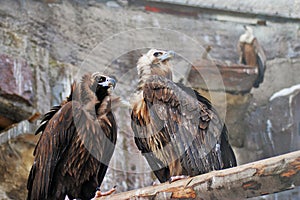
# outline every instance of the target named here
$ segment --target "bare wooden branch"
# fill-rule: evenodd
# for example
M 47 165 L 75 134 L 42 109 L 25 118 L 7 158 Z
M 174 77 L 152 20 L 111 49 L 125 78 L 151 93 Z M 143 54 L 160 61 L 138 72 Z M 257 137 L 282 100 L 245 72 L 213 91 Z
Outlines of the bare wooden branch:
M 198 199 L 203 199 L 207 200 L 212 199 L 240 199 L 264 195 L 291 189 L 300 185 L 300 151 L 296 151 L 294 152 L 243 165 L 225 170 L 215 171 L 205 174 L 174 182 L 170 184 L 168 183 L 143 188 L 99 198 L 100 199 L 120 200 L 131 199 L 175 199 L 179 198 Z

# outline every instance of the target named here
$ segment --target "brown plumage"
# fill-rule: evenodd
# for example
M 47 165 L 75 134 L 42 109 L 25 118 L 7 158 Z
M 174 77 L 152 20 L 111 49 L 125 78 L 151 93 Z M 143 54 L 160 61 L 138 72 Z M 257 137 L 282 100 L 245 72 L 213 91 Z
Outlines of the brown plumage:
M 28 195 L 27 199 L 64 199 L 67 194 L 70 199 L 78 198 L 83 199 L 90 199 L 95 196 L 96 188 L 102 183 L 108 165 L 113 153 L 117 137 L 117 128 L 115 120 L 110 107 L 110 87 L 115 85 L 115 80 L 99 73 L 85 74 L 79 84 L 73 83 L 70 96 L 59 106 L 53 107 L 43 118 L 41 124 L 36 133 L 42 132 L 34 152 L 35 159 L 29 175 L 27 187 L 28 191 Z
M 136 145 L 145 157 L 154 173 L 161 183 L 168 180 L 173 176 L 184 175 L 193 176 L 205 173 L 211 171 L 236 166 L 236 158 L 228 141 L 226 125 L 220 119 L 216 111 L 208 100 L 195 91 L 181 84 L 175 84 L 172 80 L 172 75 L 169 60 L 173 53 L 153 49 L 139 59 L 137 68 L 140 80 L 137 92 L 132 102 L 132 128 L 134 132 Z
M 266 68 L 266 57 L 263 49 L 259 44 L 256 38 L 254 37 L 252 28 L 245 26 L 245 33 L 240 36 L 238 46 L 238 50 L 240 58 L 239 59 L 240 63 L 246 65 L 252 66 L 254 67 L 258 67 L 258 76 L 253 86 L 257 89 L 261 83 L 262 83 L 264 79 L 264 75 Z

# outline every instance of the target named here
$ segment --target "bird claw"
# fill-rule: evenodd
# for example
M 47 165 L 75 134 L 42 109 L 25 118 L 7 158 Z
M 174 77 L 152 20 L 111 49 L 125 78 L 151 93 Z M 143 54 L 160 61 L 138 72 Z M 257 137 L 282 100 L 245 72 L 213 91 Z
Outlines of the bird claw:
M 157 181 L 153 181 L 155 182 L 152 182 L 152 186 L 160 185 L 161 183 Z
M 97 189 L 97 190 L 93 199 L 103 197 L 101 196 L 106 196 L 110 195 L 117 190 L 116 189 L 117 186 L 115 185 L 113 188 L 108 191 L 104 192 L 102 192 L 100 191 L 100 187 L 95 188 Z
M 175 181 L 189 178 L 189 176 L 184 175 L 180 175 L 178 176 L 174 176 L 170 177 L 169 182 L 170 183 L 175 182 Z

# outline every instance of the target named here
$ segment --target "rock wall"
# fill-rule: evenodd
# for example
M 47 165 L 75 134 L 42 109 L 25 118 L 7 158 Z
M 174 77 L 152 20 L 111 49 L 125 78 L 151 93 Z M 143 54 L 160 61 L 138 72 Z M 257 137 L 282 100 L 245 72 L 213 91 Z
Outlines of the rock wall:
M 248 103 L 249 105 L 244 119 L 247 122 L 245 127 L 248 131 L 246 135 L 244 149 L 239 149 L 241 163 L 248 162 L 292 151 L 300 148 L 299 143 L 293 145 L 283 142 L 292 138 L 297 142 L 299 138 L 295 135 L 299 134 L 296 127 L 299 122 L 294 113 L 299 113 L 299 107 L 294 103 L 295 96 L 298 92 L 297 88 L 291 93 L 285 95 L 285 97 L 279 97 L 280 101 L 270 98 L 275 94 L 285 88 L 294 88 L 294 86 L 299 84 L 300 80 L 296 77 L 300 75 L 298 70 L 300 62 L 299 58 L 285 59 L 275 59 L 267 62 L 267 68 L 264 81 L 258 89 L 251 89 L 252 99 Z M 291 126 L 295 128 L 289 131 L 289 134 L 295 134 L 294 137 L 290 136 L 282 131 Z M 276 141 L 273 140 L 277 137 Z
M 173 62 L 178 75 L 177 80 L 181 77 L 184 70 L 192 61 L 200 56 L 206 46 L 213 46 L 209 56 L 232 64 L 238 61 L 236 46 L 239 36 L 243 31 L 243 22 L 210 20 L 206 15 L 200 15 L 196 18 L 158 13 L 146 12 L 143 7 L 128 7 L 122 4 L 103 3 L 95 1 L 56 1 L 52 3 L 41 1 L 15 1 L 5 0 L 0 2 L 0 31 L 1 57 L 8 56 L 14 59 L 21 59 L 26 62 L 33 79 L 30 101 L 29 105 L 21 100 L 14 101 L 17 108 L 26 107 L 29 113 L 17 119 L 11 120 L 9 124 L 23 120 L 35 113 L 45 113 L 51 106 L 59 103 L 69 93 L 69 86 L 72 81 L 77 79 L 85 72 L 95 70 L 115 75 L 119 80 L 115 93 L 128 100 L 137 83 L 134 79 L 136 75 L 135 63 L 140 55 L 152 47 L 175 50 L 179 55 Z M 281 118 L 276 118 L 274 112 L 293 114 L 293 116 L 279 115 L 288 120 L 294 119 L 292 128 L 289 127 L 289 136 L 286 140 L 285 146 L 296 136 L 294 132 L 300 129 L 296 122 L 300 120 L 298 114 L 293 113 L 293 106 L 297 106 L 298 97 L 295 93 L 289 108 L 283 106 L 290 97 L 283 98 L 281 102 L 269 102 L 270 97 L 276 92 L 284 88 L 290 87 L 299 83 L 299 76 L 300 32 L 299 25 L 293 22 L 279 23 L 272 21 L 267 21 L 267 26 L 255 26 L 254 30 L 260 43 L 265 49 L 268 60 L 265 81 L 258 89 L 252 89 L 251 93 L 243 95 L 220 94 L 226 97 L 226 105 L 219 103 L 227 111 L 226 120 L 230 133 L 231 142 L 234 146 L 240 163 L 244 163 L 293 150 L 299 148 L 299 143 L 292 144 L 291 148 L 281 148 L 281 139 L 285 132 L 275 130 L 281 129 L 275 126 Z M 108 189 L 114 185 L 118 184 L 118 192 L 150 185 L 153 180 L 148 166 L 135 147 L 129 123 L 129 111 L 125 108 L 118 108 L 114 111 L 119 123 L 119 137 L 115 153 L 103 185 L 103 189 Z M 0 189 L 5 191 L 3 195 L 11 199 L 24 199 L 26 193 L 21 193 L 17 196 L 7 188 L 9 184 L 25 190 L 26 170 L 16 177 L 16 183 L 0 184 Z M 13 158 L 19 163 L 15 165 L 6 165 L 10 161 L 0 163 L 6 171 L 14 172 L 22 162 L 27 162 L 31 159 L 21 155 Z M 16 142 L 25 153 L 31 155 L 33 147 L 32 143 L 26 146 L 20 145 L 25 141 L 17 138 Z M 20 112 L 0 109 L 1 116 L 11 119 L 9 115 L 18 116 Z M 11 147 L 7 141 L 1 141 L 1 156 L 5 156 Z M 12 101 L 1 94 L 1 99 Z M 16 65 L 17 69 L 21 70 L 20 66 Z M 25 132 L 19 131 L 20 136 Z M 13 173 L 6 174 L 12 177 Z M 25 96 L 21 93 L 19 97 Z

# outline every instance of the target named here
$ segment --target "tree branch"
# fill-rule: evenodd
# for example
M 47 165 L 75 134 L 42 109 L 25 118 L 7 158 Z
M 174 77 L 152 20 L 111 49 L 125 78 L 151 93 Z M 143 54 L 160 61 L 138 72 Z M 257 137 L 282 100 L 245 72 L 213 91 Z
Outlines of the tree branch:
M 291 189 L 300 185 L 300 151 L 296 151 L 294 152 L 262 160 L 228 169 L 216 171 L 182 180 L 177 181 L 170 184 L 168 183 L 143 188 L 99 198 L 100 199 L 120 200 L 131 199 L 165 199 L 188 198 L 203 199 L 207 200 L 212 199 L 239 199 L 264 195 Z

